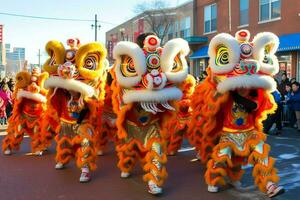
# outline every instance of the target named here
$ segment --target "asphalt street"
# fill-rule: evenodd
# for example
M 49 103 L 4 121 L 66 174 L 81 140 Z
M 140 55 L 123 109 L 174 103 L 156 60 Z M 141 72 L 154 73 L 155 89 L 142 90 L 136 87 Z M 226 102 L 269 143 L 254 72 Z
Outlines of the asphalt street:
M 251 175 L 251 167 L 247 166 L 245 175 L 242 180 L 243 190 L 238 191 L 232 188 L 225 188 L 220 193 L 212 194 L 207 192 L 207 187 L 203 179 L 204 167 L 197 162 L 190 162 L 195 156 L 195 151 L 184 151 L 173 157 L 169 157 L 167 167 L 169 176 L 164 188 L 164 195 L 155 198 L 146 192 L 146 186 L 142 180 L 143 172 L 138 164 L 131 178 L 125 180 L 120 178 L 120 173 L 116 165 L 118 161 L 112 146 L 108 150 L 104 156 L 99 157 L 97 163 L 99 168 L 92 175 L 92 182 L 83 184 L 79 183 L 78 180 L 80 174 L 79 170 L 75 167 L 75 163 L 71 162 L 65 170 L 54 170 L 54 159 L 55 149 L 53 145 L 46 154 L 40 157 L 29 155 L 29 138 L 25 138 L 20 151 L 10 156 L 0 155 L 0 200 L 87 200 L 101 199 L 110 200 L 139 200 L 143 199 L 147 200 L 158 199 L 163 200 L 167 199 L 178 200 L 184 199 L 195 200 L 231 200 L 235 199 L 248 200 L 246 199 L 256 200 L 269 199 L 256 188 L 253 185 L 253 179 Z M 271 155 L 277 159 L 276 167 L 278 168 L 281 179 L 281 183 L 287 190 L 285 194 L 274 199 L 283 200 L 295 200 L 300 199 L 296 194 L 300 194 L 300 134 L 292 129 L 285 129 L 281 136 L 269 136 L 268 141 L 272 147 Z M 2 129 L 1 141 L 5 134 Z M 188 143 L 183 145 L 188 148 Z

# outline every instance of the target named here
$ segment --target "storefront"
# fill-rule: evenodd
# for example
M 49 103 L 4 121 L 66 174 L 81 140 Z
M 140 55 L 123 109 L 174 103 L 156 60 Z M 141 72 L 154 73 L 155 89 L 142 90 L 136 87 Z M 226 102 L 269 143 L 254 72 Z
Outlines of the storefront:
M 285 72 L 286 72 L 288 77 L 290 78 L 294 78 L 295 77 L 299 82 L 300 78 L 300 56 L 299 58 L 300 52 L 300 33 L 295 33 L 291 34 L 288 34 L 279 36 L 279 40 L 280 42 L 278 50 L 276 54 L 278 59 L 280 71 L 280 73 Z
M 191 72 L 195 77 L 199 77 L 203 71 L 207 68 L 208 64 L 208 46 L 202 46 L 189 57 L 192 63 L 192 68 Z

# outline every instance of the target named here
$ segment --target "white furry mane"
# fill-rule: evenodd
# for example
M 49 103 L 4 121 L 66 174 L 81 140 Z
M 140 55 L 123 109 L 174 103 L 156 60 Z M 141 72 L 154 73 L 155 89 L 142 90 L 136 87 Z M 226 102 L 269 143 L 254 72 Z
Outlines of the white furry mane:
M 44 84 L 44 85 L 46 89 L 53 88 L 62 88 L 68 90 L 75 91 L 80 93 L 87 97 L 92 97 L 94 94 L 94 88 L 80 81 L 79 81 L 72 79 L 66 79 L 56 76 L 52 76 L 46 80 Z
M 33 100 L 38 102 L 45 103 L 47 101 L 46 97 L 39 93 L 33 93 L 25 90 L 21 90 L 19 91 L 18 91 L 17 95 L 17 99 L 25 98 Z

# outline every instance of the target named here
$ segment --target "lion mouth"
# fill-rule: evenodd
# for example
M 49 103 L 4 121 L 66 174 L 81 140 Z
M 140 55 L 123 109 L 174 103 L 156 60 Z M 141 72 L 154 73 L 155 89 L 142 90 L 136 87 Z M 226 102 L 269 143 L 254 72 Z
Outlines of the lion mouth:
M 134 103 L 139 103 L 144 110 L 151 113 L 155 114 L 159 112 L 163 112 L 167 110 L 175 110 L 175 108 L 170 105 L 170 102 L 176 100 L 180 100 L 182 97 L 182 91 L 179 89 L 175 87 L 168 87 L 170 88 L 166 88 L 159 90 L 152 90 L 142 89 L 138 90 L 132 89 L 123 89 L 122 92 L 122 99 L 125 104 Z
M 93 87 L 80 81 L 73 79 L 65 79 L 57 76 L 53 76 L 51 77 L 45 81 L 45 88 L 47 89 L 54 88 L 59 88 L 71 91 L 77 92 L 84 96 L 85 97 L 92 97 L 95 93 L 95 91 Z
M 157 114 L 159 112 L 163 112 L 167 110 L 169 110 L 174 111 L 175 109 L 175 108 L 171 106 L 168 102 L 157 103 L 153 102 L 140 102 L 141 107 L 145 110 L 145 111 L 150 112 L 153 114 Z
M 35 93 L 24 90 L 19 90 L 21 91 L 18 91 L 17 95 L 17 99 L 25 98 L 33 100 L 41 103 L 45 103 L 47 100 L 45 96 L 39 93 Z
M 276 83 L 272 77 L 270 76 L 265 75 L 261 75 L 255 74 L 257 75 L 250 75 L 252 76 L 246 75 L 238 76 L 227 78 L 223 80 L 218 83 L 217 89 L 220 93 L 224 93 L 230 91 L 232 91 L 238 89 L 258 89 L 260 88 L 265 89 L 269 91 L 274 91 L 276 88 Z

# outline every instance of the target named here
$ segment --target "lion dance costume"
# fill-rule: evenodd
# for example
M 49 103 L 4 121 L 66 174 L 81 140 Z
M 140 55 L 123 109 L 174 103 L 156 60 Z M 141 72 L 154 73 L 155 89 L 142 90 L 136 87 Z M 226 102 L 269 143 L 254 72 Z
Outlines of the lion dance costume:
M 2 150 L 5 155 L 10 155 L 12 150 L 19 150 L 22 141 L 25 134 L 31 137 L 31 152 L 37 155 L 40 155 L 43 146 L 42 142 L 41 133 L 40 135 L 41 129 L 42 119 L 44 115 L 44 111 L 46 110 L 46 96 L 47 92 L 44 87 L 44 81 L 48 76 L 48 72 L 40 73 L 39 68 L 33 68 L 32 73 L 25 71 L 19 72 L 16 76 L 16 83 L 15 90 L 13 96 L 14 100 L 13 113 L 9 120 L 7 131 L 7 136 L 3 139 Z
M 105 95 L 104 104 L 105 106 L 103 107 L 101 119 L 101 123 L 98 123 L 99 127 L 97 128 L 96 133 L 94 138 L 96 151 L 99 156 L 103 155 L 108 143 L 108 141 L 113 141 L 116 145 L 118 140 L 117 137 L 116 119 L 117 117 L 113 110 L 112 99 L 112 94 L 113 92 L 111 87 L 112 79 L 111 75 L 109 71 L 111 69 L 107 69 L 107 76 L 105 88 Z
M 190 138 L 189 130 L 188 132 L 188 127 L 190 123 L 192 112 L 190 108 L 191 102 L 190 98 L 193 93 L 196 82 L 192 75 L 188 75 L 188 78 L 184 81 L 182 85 L 183 95 L 182 99 L 176 102 L 175 105 L 176 111 L 174 114 L 174 116 L 169 118 L 168 122 L 166 135 L 165 139 L 167 142 L 167 154 L 170 155 L 175 155 L 180 148 L 183 141 L 184 137 L 188 139 Z
M 100 43 L 92 43 L 81 45 L 79 39 L 68 39 L 67 44 L 71 47 L 66 50 L 62 43 L 55 41 L 47 42 L 46 49 L 50 57 L 44 65 L 44 70 L 49 72 L 50 76 L 45 83 L 45 87 L 49 89 L 46 115 L 43 122 L 43 135 L 46 147 L 49 146 L 51 138 L 54 136 L 57 143 L 56 150 L 56 169 L 62 169 L 74 156 L 76 159 L 76 164 L 81 170 L 80 182 L 86 182 L 90 180 L 90 170 L 94 170 L 96 167 L 95 161 L 96 155 L 93 138 L 94 134 L 94 128 L 98 124 L 104 97 L 105 73 L 104 66 L 106 54 L 105 48 Z
M 143 50 L 137 44 L 129 42 L 120 42 L 114 48 L 114 57 L 116 60 L 114 67 L 113 98 L 113 102 L 114 110 L 117 115 L 117 123 L 119 141 L 116 148 L 119 158 L 118 167 L 121 169 L 121 178 L 127 178 L 136 163 L 137 159 L 141 160 L 145 174 L 143 179 L 148 185 L 148 192 L 152 194 L 158 194 L 162 193 L 162 186 L 167 176 L 165 165 L 167 160 L 166 153 L 166 148 L 164 140 L 164 126 L 168 117 L 174 109 L 172 105 L 174 101 L 182 99 L 182 92 L 179 88 L 181 83 L 187 78 L 187 65 L 185 57 L 189 52 L 189 48 L 187 42 L 181 39 L 174 39 L 166 43 L 163 49 L 160 46 L 160 41 L 158 37 L 152 35 L 145 37 Z
M 265 143 L 266 137 L 263 131 L 262 122 L 266 117 L 268 113 L 274 112 L 276 106 L 273 97 L 268 93 L 276 88 L 276 84 L 272 76 L 278 72 L 278 62 L 275 53 L 279 44 L 278 37 L 272 33 L 266 32 L 257 34 L 251 43 L 249 40 L 251 34 L 246 30 L 242 30 L 236 33 L 235 38 L 230 35 L 225 33 L 219 34 L 212 39 L 209 46 L 210 66 L 208 69 L 209 74 L 205 81 L 196 88 L 192 99 L 193 119 L 191 128 L 193 137 L 193 143 L 198 151 L 203 162 L 208 161 L 205 177 L 209 192 L 218 192 L 218 186 L 229 183 L 237 187 L 241 184 L 239 181 L 243 174 L 242 165 L 251 164 L 254 166 L 252 174 L 260 190 L 266 193 L 269 197 L 273 197 L 284 192 L 284 189 L 276 184 L 279 180 L 274 164 L 274 159 L 269 156 L 270 146 Z

